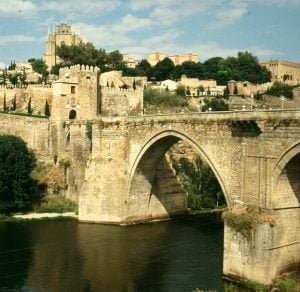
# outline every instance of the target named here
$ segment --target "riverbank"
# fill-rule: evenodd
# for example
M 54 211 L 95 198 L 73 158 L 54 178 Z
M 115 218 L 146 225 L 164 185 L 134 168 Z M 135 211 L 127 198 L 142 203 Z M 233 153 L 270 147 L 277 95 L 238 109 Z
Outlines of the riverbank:
M 10 216 L 0 215 L 0 222 L 3 221 L 24 221 L 49 220 L 76 220 L 78 219 L 78 215 L 74 212 L 67 212 L 63 213 L 36 213 L 22 214 L 18 214 Z

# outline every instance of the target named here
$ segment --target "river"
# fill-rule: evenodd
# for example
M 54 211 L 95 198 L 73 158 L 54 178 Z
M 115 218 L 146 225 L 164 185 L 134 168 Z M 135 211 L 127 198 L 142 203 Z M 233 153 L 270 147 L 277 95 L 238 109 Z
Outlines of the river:
M 81 224 L 74 221 L 4 222 L 0 222 L 0 291 L 32 291 L 36 292 L 49 291 L 165 291 L 193 291 L 197 288 L 222 290 L 223 234 L 223 224 L 217 222 L 211 218 L 193 217 L 187 217 L 179 220 L 128 226 L 115 226 L 95 224 Z

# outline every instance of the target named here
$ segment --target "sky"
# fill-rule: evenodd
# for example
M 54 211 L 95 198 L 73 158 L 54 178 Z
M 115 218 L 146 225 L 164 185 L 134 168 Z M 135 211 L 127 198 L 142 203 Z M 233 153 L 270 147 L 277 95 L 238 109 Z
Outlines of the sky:
M 210 58 L 218 56 L 222 57 L 236 56 L 238 51 L 249 51 L 263 61 L 274 59 L 282 59 L 300 63 L 300 0 L 148 0 L 47 0 L 0 0 L 0 67 L 10 64 L 11 60 L 20 61 L 25 61 L 31 58 L 41 58 L 45 50 L 45 44 L 49 27 L 52 31 L 59 22 L 67 22 L 80 34 L 85 42 L 92 42 L 98 49 L 103 48 L 108 52 L 116 50 L 139 59 L 147 58 L 150 53 L 158 51 L 167 55 L 191 53 L 197 54 L 202 62 Z

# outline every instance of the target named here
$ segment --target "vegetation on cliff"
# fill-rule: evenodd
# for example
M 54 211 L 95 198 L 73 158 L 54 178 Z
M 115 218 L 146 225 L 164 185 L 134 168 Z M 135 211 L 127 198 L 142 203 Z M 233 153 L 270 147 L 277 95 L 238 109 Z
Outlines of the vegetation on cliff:
M 267 213 L 258 207 L 256 206 L 248 206 L 248 207 L 240 209 L 229 211 L 225 211 L 222 216 L 223 220 L 226 221 L 227 225 L 234 229 L 236 231 L 246 236 L 250 234 L 248 233 L 258 224 L 269 223 L 271 226 L 275 225 L 275 222 L 271 215 Z
M 183 157 L 180 158 L 179 161 L 172 159 L 173 165 L 175 169 L 181 183 L 188 194 L 188 205 L 191 210 L 200 210 L 204 208 L 208 208 L 210 209 L 217 208 L 222 206 L 226 206 L 226 201 L 220 186 L 216 177 L 210 167 L 198 156 L 194 161 Z

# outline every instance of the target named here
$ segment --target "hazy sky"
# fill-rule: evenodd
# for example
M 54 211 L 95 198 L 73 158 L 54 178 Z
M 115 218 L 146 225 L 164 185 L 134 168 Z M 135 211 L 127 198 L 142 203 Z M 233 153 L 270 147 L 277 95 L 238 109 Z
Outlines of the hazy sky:
M 117 50 L 138 58 L 146 58 L 149 53 L 159 51 L 168 55 L 192 52 L 199 55 L 201 61 L 217 56 L 235 56 L 238 51 L 249 51 L 258 57 L 262 61 L 272 59 L 281 59 L 294 61 L 300 63 L 300 0 L 168 0 L 52 0 L 47 1 L 37 0 L 0 0 L 0 64 L 9 64 L 11 59 L 18 61 L 26 60 L 33 57 L 40 58 L 45 51 L 45 42 L 49 25 L 51 29 L 58 23 L 62 21 L 70 23 L 74 28 L 80 29 L 81 35 L 85 41 L 93 42 L 96 48 L 103 48 L 108 51 Z

